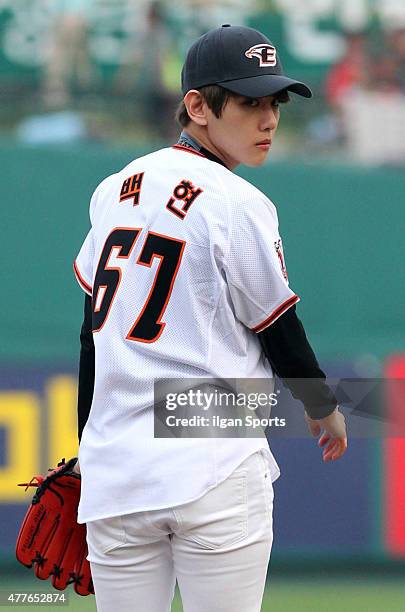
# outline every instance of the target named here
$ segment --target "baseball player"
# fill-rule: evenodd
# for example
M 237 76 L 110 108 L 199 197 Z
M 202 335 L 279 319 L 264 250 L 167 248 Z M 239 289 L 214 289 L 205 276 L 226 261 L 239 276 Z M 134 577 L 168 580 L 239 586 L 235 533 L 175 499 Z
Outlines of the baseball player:
M 224 25 L 205 34 L 190 47 L 182 72 L 183 100 L 176 116 L 183 129 L 178 143 L 135 160 L 97 186 L 90 205 L 91 227 L 74 265 L 78 282 L 86 293 L 79 381 L 79 456 L 82 484 L 78 520 L 86 524 L 89 556 L 98 610 L 169 612 L 177 579 L 185 612 L 254 612 L 260 610 L 272 541 L 273 482 L 280 473 L 265 438 L 153 438 L 154 379 L 214 378 L 271 378 L 274 373 L 287 380 L 293 395 L 304 402 L 309 429 L 319 440 L 325 461 L 341 458 L 347 446 L 344 420 L 296 315 L 297 296 L 288 285 L 275 207 L 266 195 L 231 171 L 240 164 L 259 166 L 266 160 L 279 122 L 280 104 L 289 100 L 289 92 L 309 98 L 312 92 L 306 85 L 284 75 L 276 47 L 262 34 L 252 28 Z M 309 398 L 297 378 L 315 378 Z

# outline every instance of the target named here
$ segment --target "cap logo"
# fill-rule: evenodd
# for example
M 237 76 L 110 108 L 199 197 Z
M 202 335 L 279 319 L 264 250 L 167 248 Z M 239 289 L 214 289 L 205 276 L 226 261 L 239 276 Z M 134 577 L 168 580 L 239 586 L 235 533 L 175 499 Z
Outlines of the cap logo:
M 263 43 L 255 45 L 250 48 L 245 52 L 245 56 L 249 59 L 255 58 L 259 59 L 259 67 L 273 66 L 277 65 L 276 50 L 273 45 Z

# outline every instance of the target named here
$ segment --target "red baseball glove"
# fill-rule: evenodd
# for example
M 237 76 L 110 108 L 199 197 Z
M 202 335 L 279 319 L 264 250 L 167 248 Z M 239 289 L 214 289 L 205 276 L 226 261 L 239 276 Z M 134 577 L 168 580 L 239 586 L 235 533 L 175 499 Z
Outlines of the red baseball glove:
M 73 582 L 75 592 L 80 595 L 94 594 L 89 562 L 87 560 L 86 525 L 77 523 L 77 510 L 80 496 L 81 476 L 72 470 L 78 458 L 73 458 L 66 463 L 64 459 L 46 477 L 36 476 L 28 483 L 18 486 L 38 486 L 19 532 L 16 547 L 16 556 L 18 561 L 28 568 L 33 566 L 36 577 L 40 579 L 47 579 L 52 575 L 52 585 L 59 590 L 63 590 Z

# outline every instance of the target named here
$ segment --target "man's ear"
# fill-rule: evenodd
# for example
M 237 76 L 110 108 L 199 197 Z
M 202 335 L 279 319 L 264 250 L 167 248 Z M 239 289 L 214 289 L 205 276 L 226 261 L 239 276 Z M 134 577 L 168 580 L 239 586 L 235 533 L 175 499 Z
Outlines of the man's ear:
M 205 100 L 199 91 L 195 90 L 191 90 L 187 92 L 184 98 L 184 103 L 186 107 L 190 119 L 198 125 L 203 126 L 207 126 L 207 105 Z

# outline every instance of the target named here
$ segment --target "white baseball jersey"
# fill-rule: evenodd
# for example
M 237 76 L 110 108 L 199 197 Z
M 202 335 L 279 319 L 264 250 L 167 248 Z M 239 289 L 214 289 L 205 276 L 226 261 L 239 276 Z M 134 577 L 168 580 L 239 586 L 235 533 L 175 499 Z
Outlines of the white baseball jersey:
M 272 377 L 271 368 L 263 357 L 256 333 L 270 325 L 299 299 L 289 287 L 283 259 L 276 209 L 264 194 L 220 164 L 191 149 L 177 145 L 139 158 L 101 183 L 93 195 L 90 206 L 91 227 L 74 265 L 77 278 L 83 289 L 93 296 L 93 334 L 95 346 L 95 385 L 91 411 L 82 436 L 79 455 L 82 474 L 82 492 L 79 510 L 79 523 L 106 517 L 175 506 L 194 500 L 225 479 L 246 457 L 260 449 L 267 451 L 273 481 L 280 473 L 265 438 L 159 439 L 153 435 L 153 379 L 200 377 L 233 378 Z

